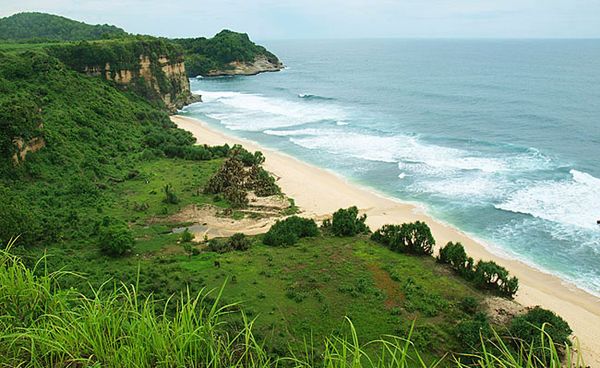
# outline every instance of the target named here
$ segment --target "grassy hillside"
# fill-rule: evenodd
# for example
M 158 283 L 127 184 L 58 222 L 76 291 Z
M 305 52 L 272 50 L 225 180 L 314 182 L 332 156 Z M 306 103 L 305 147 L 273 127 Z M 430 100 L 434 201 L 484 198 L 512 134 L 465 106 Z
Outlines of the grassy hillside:
M 0 220 L 0 245 L 13 244 L 10 253 L 0 253 L 0 366 L 62 367 L 81 366 L 273 366 L 278 365 L 360 367 L 373 359 L 377 366 L 429 366 L 446 355 L 445 365 L 458 366 L 450 357 L 467 351 L 482 355 L 482 344 L 508 366 L 543 367 L 559 355 L 538 328 L 548 321 L 557 327 L 550 332 L 563 345 L 570 330 L 559 318 L 543 310 L 502 323 L 491 320 L 481 302 L 494 293 L 486 289 L 487 282 L 496 278 L 497 267 L 475 265 L 454 247 L 446 253 L 448 266 L 430 256 L 429 248 L 421 254 L 416 243 L 434 241 L 411 231 L 428 230 L 424 225 L 390 227 L 370 238 L 353 211 L 341 211 L 321 230 L 309 219 L 314 232 L 283 247 L 277 242 L 289 240 L 294 230 L 278 224 L 279 234 L 266 241 L 263 235 L 225 239 L 193 242 L 189 234 L 175 231 L 193 224 L 202 227 L 208 216 L 198 219 L 181 215 L 188 209 L 214 208 L 211 219 L 232 227 L 240 220 L 256 220 L 265 215 L 247 210 L 246 190 L 260 188 L 279 198 L 273 179 L 260 166 L 265 157 L 238 148 L 194 146 L 194 137 L 174 126 L 165 112 L 133 92 L 122 91 L 101 78 L 87 77 L 42 49 L 6 49 L 0 52 Z M 36 151 L 27 153 L 17 142 L 44 142 Z M 460 356 L 462 361 L 484 366 L 493 366 L 475 357 Z M 360 335 L 355 337 L 347 321 L 351 321 Z M 219 294 L 205 292 L 225 285 Z M 393 336 L 410 336 L 411 343 Z M 525 349 L 531 341 L 536 343 L 531 351 Z M 536 357 L 533 363 L 525 363 L 530 356 Z
M 186 57 L 186 66 L 189 76 L 194 77 L 200 75 L 205 75 L 212 70 L 224 70 L 228 68 L 228 64 L 234 61 L 247 62 L 253 62 L 257 56 L 265 56 L 272 64 L 278 64 L 279 61 L 277 57 L 262 46 L 254 44 L 245 33 L 239 33 L 227 30 L 223 30 L 212 38 L 205 38 L 175 39 L 174 42 L 180 45 L 184 48 Z
M 0 39 L 4 40 L 23 41 L 39 41 L 43 40 L 52 41 L 65 41 L 94 40 L 121 37 L 128 35 L 125 31 L 117 27 L 110 25 L 91 25 L 81 22 L 75 21 L 64 17 L 48 14 L 31 12 L 33 13 L 21 13 L 0 19 Z

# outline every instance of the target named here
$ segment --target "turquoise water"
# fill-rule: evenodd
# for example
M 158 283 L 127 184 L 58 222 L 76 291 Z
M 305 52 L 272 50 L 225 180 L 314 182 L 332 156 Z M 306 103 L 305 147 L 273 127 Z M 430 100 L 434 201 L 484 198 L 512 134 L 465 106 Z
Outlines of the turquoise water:
M 357 40 L 353 41 L 290 41 L 265 43 L 289 66 L 285 71 L 255 76 L 192 80 L 192 89 L 203 95 L 204 103 L 189 106 L 184 113 L 206 120 L 215 127 L 285 152 L 401 199 L 422 203 L 431 214 L 485 241 L 494 249 L 561 276 L 600 295 L 600 227 L 596 223 L 600 216 L 600 40 L 560 41 Z

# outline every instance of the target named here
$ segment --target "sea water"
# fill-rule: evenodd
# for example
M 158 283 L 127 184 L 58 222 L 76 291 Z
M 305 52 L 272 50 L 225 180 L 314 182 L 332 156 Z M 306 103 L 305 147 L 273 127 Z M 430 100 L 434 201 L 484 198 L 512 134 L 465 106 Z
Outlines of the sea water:
M 312 164 L 335 171 L 353 181 L 400 199 L 420 203 L 434 216 L 484 241 L 495 251 L 520 259 L 543 270 L 560 276 L 596 294 L 600 294 L 600 207 L 600 40 L 323 40 L 319 41 L 269 41 L 265 45 L 281 58 L 287 67 L 284 71 L 249 77 L 230 77 L 211 79 L 191 79 L 192 90 L 202 95 L 204 102 L 187 107 L 183 113 L 205 120 L 214 127 L 290 154 Z

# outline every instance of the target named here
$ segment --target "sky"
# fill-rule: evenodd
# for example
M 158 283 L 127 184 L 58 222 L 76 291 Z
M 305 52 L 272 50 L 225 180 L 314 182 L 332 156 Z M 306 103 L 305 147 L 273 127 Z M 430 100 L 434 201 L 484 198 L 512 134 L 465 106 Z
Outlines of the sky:
M 0 0 L 0 17 L 8 16 L 18 12 L 29 11 L 48 12 L 95 24 L 114 24 L 132 33 L 171 37 L 211 36 L 224 28 L 248 33 L 255 39 L 375 38 L 389 37 L 396 38 L 600 38 L 600 0 L 342 0 L 105 0 Z

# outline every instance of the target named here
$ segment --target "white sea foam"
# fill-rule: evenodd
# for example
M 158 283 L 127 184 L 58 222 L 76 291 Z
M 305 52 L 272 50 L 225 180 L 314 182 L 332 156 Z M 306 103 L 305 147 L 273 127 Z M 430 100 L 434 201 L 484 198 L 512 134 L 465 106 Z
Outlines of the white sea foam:
M 535 217 L 558 223 L 572 225 L 584 228 L 600 230 L 596 222 L 600 217 L 600 179 L 596 178 L 589 174 L 575 170 L 570 170 L 571 178 L 559 181 L 543 181 L 534 183 L 515 192 L 504 202 L 496 205 L 496 208 L 517 213 L 529 214 Z
M 345 112 L 337 106 L 331 103 L 307 103 L 302 101 L 298 102 L 255 94 L 235 92 L 223 92 L 195 91 L 202 96 L 204 103 L 192 108 L 211 116 L 219 115 L 218 119 L 228 128 L 234 130 L 261 131 L 270 129 L 288 127 L 327 120 L 336 121 L 343 120 L 346 116 Z

